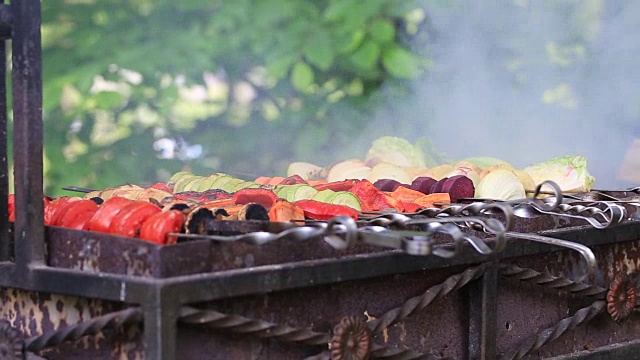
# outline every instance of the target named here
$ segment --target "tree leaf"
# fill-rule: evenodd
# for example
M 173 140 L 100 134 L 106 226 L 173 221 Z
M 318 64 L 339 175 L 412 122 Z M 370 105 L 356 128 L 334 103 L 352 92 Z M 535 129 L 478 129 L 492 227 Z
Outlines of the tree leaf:
M 295 62 L 297 57 L 294 55 L 285 55 L 280 57 L 279 57 L 272 60 L 267 63 L 267 70 L 269 74 L 277 79 L 281 79 L 286 77 L 291 67 Z
M 335 55 L 334 50 L 331 44 L 331 39 L 326 31 L 322 31 L 315 35 L 304 49 L 304 54 L 309 62 L 324 71 L 329 69 L 333 63 Z
M 298 61 L 294 66 L 291 76 L 291 80 L 293 87 L 300 91 L 304 92 L 313 84 L 314 80 L 314 73 L 311 67 L 303 61 Z
M 392 46 L 385 49 L 382 55 L 382 62 L 385 70 L 395 77 L 400 78 L 412 78 L 419 74 L 420 70 L 420 61 L 415 55 L 408 50 L 398 46 Z
M 369 32 L 373 40 L 381 44 L 389 43 L 394 40 L 395 34 L 395 28 L 393 24 L 389 21 L 384 19 L 377 19 L 370 25 Z
M 113 91 L 103 91 L 98 93 L 94 96 L 96 107 L 100 109 L 110 110 L 120 106 L 124 100 L 124 96 L 121 93 Z
M 369 70 L 374 68 L 376 64 L 380 54 L 380 48 L 378 44 L 369 40 L 365 40 L 360 47 L 360 48 L 353 53 L 350 58 L 353 64 L 362 69 Z

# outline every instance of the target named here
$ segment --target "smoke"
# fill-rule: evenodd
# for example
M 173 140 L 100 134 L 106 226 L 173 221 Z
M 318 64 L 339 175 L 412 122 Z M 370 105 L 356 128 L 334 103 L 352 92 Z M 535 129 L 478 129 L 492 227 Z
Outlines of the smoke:
M 634 137 L 640 136 L 640 25 L 637 19 L 640 14 L 640 3 L 632 1 L 498 1 L 464 2 L 455 9 L 426 8 L 432 36 L 417 39 L 413 45 L 417 51 L 429 51 L 435 65 L 415 86 L 405 108 L 379 113 L 368 130 L 367 139 L 385 132 L 415 140 L 421 137 L 429 137 L 437 148 L 455 160 L 473 156 L 495 156 L 520 167 L 564 155 L 583 155 L 587 157 L 590 171 L 596 178 L 596 186 L 602 188 L 627 187 L 631 185 L 615 178 L 626 151 Z M 389 118 L 401 119 L 390 125 Z

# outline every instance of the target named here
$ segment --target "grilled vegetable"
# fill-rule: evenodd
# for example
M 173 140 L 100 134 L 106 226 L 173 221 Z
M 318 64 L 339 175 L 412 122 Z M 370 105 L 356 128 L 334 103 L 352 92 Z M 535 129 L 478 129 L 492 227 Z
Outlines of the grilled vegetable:
M 313 200 L 299 200 L 293 204 L 302 209 L 306 217 L 316 220 L 328 220 L 337 216 L 348 216 L 357 221 L 359 212 L 347 206 L 331 204 L 326 203 Z
M 294 175 L 289 176 L 280 182 L 280 184 L 284 185 L 303 184 L 307 184 L 307 181 L 305 180 L 299 175 L 294 174 Z
M 277 195 L 273 191 L 269 189 L 261 188 L 246 188 L 233 193 L 233 199 L 236 204 L 244 205 L 250 203 L 256 203 L 260 204 L 266 208 L 271 208 L 275 203 L 278 199 Z
M 173 244 L 177 242 L 177 238 L 173 236 L 168 236 L 169 233 L 179 233 L 183 227 L 184 217 L 183 212 L 176 210 L 169 210 L 169 211 L 157 213 L 146 219 L 140 228 L 140 239 L 162 245 Z
M 506 169 L 497 169 L 486 175 L 480 182 L 475 192 L 475 196 L 479 198 L 484 198 L 504 200 L 524 199 L 526 195 L 524 187 L 517 176 L 513 171 Z
M 362 211 L 380 211 L 384 209 L 394 209 L 402 212 L 402 206 L 393 198 L 389 195 L 375 188 L 372 183 L 367 180 L 363 180 L 352 187 L 349 191 L 357 196 L 361 203 Z
M 445 181 L 443 185 L 442 192 L 446 192 L 450 195 L 451 201 L 456 202 L 460 198 L 466 198 L 473 197 L 475 193 L 474 185 L 471 179 L 465 176 L 461 175 L 457 175 L 449 178 Z
M 97 208 L 94 210 L 90 210 L 82 212 L 77 214 L 73 217 L 62 220 L 60 226 L 65 228 L 81 230 L 88 230 L 90 220 L 97 210 Z
M 80 229 L 88 228 L 88 221 L 98 209 L 98 205 L 92 200 L 81 200 L 79 201 L 68 202 L 69 206 L 65 207 L 65 212 L 50 224 L 54 226 L 71 227 L 69 225 L 73 224 L 73 228 Z M 86 219 L 84 223 L 78 220 L 78 218 Z
M 380 179 L 374 182 L 374 186 L 378 189 L 382 191 L 388 191 L 386 192 L 394 191 L 397 187 L 402 185 L 399 181 L 392 179 Z
M 292 203 L 285 200 L 278 200 L 271 208 L 268 214 L 270 221 L 277 222 L 305 221 L 304 212 L 301 208 L 297 206 Z
M 114 218 L 125 206 L 130 204 L 133 201 L 122 197 L 112 197 L 104 202 L 89 221 L 89 230 L 99 232 L 108 233 L 110 228 L 111 223 Z
M 112 220 L 109 226 L 109 233 L 127 237 L 135 237 L 139 235 L 140 229 L 145 220 L 146 220 L 153 215 L 161 212 L 161 209 L 157 206 L 148 202 L 140 201 L 135 201 L 130 204 L 125 206 Z
M 438 181 L 433 178 L 429 177 L 417 177 L 412 181 L 411 185 L 411 189 L 419 191 L 423 193 L 424 194 L 429 194 L 431 193 L 431 189 Z
M 393 192 L 387 193 L 395 199 L 401 202 L 410 203 L 425 195 L 421 192 L 401 186 L 398 186 Z
M 414 200 L 413 204 L 417 205 L 421 208 L 429 208 L 434 207 L 436 203 L 449 204 L 451 200 L 450 199 L 450 195 L 447 193 L 436 193 L 432 194 L 426 195 Z
M 82 199 L 79 197 L 61 197 L 49 203 L 44 213 L 44 221 L 45 225 L 54 225 L 59 223 L 60 219 L 66 212 L 69 209 L 73 202 L 81 201 Z
M 231 214 L 230 217 L 226 218 L 228 220 L 238 220 L 242 221 L 247 220 L 252 220 L 269 221 L 268 210 L 263 206 L 259 204 L 255 203 L 248 203 L 250 204 L 242 205 L 240 208 L 235 214 Z
M 334 191 L 347 191 L 357 183 L 361 180 L 355 179 L 347 179 L 349 180 L 336 181 L 314 186 L 315 189 L 319 191 L 326 190 L 328 189 Z

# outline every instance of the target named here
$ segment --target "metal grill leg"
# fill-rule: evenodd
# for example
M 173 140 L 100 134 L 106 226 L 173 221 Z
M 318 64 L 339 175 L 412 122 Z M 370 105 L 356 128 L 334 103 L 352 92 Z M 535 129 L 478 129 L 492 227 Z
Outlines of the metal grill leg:
M 498 271 L 497 267 L 493 267 L 486 272 L 482 277 L 469 285 L 469 359 L 476 360 L 492 360 L 496 359 L 497 309 L 497 305 Z
M 144 314 L 144 341 L 146 358 L 156 360 L 176 360 L 177 319 L 178 312 L 178 307 L 173 305 L 171 301 L 167 301 L 166 297 L 157 296 L 154 300 L 146 303 L 143 308 Z

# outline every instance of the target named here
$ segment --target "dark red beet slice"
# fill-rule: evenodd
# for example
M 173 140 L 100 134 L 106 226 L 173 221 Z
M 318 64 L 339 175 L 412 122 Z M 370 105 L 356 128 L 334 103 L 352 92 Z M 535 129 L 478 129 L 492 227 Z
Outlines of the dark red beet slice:
M 460 198 L 468 198 L 473 197 L 475 193 L 475 189 L 472 180 L 467 177 L 463 175 L 458 175 L 450 178 L 445 181 L 442 188 L 442 192 L 448 192 L 452 202 L 456 202 Z
M 414 190 L 419 191 L 427 195 L 430 194 L 431 189 L 438 181 L 430 177 L 416 177 L 411 184 L 410 188 Z
M 448 179 L 447 177 L 443 178 L 433 185 L 431 189 L 430 188 L 430 193 L 442 193 L 444 184 Z
M 386 192 L 394 191 L 398 186 L 402 185 L 401 183 L 396 180 L 390 179 L 379 179 L 373 184 L 376 189 L 383 191 L 388 191 Z

